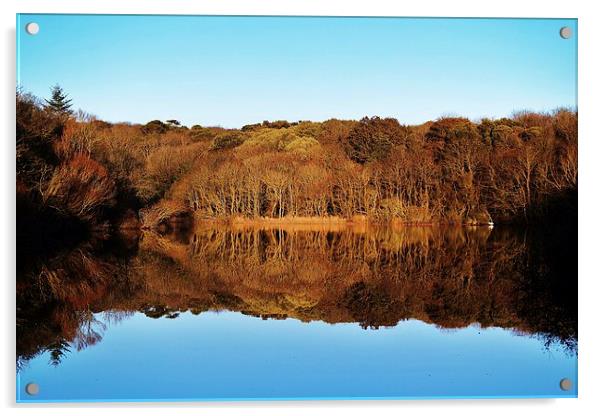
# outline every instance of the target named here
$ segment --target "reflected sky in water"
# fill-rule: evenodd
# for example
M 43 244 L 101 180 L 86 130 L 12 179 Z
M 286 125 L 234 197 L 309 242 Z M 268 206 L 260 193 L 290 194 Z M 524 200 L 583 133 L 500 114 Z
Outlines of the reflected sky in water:
M 558 383 L 564 376 L 576 380 L 576 358 L 556 344 L 545 349 L 540 339 L 497 328 L 482 329 L 477 324 L 463 329 L 444 330 L 417 320 L 404 321 L 392 328 L 366 330 L 354 324 L 303 323 L 295 319 L 265 320 L 232 312 L 208 312 L 197 316 L 184 312 L 176 319 L 152 319 L 138 313 L 116 324 L 110 324 L 101 343 L 72 354 L 57 367 L 49 365 L 49 354 L 45 353 L 30 361 L 20 374 L 20 400 L 27 401 L 34 399 L 24 393 L 25 384 L 33 380 L 41 386 L 37 400 L 125 400 L 250 399 L 267 398 L 420 397 L 445 396 L 576 396 L 576 385 L 568 392 L 560 391 Z

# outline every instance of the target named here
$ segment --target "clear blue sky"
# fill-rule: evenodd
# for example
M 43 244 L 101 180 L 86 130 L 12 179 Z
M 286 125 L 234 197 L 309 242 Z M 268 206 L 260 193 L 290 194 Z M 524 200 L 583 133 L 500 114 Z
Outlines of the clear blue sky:
M 146 122 L 153 119 L 177 119 L 188 125 L 196 124 L 235 127 L 264 120 L 324 120 L 330 118 L 358 119 L 366 115 L 392 116 L 404 123 L 413 124 L 451 114 L 473 118 L 506 116 L 517 110 L 550 110 L 560 106 L 576 107 L 577 20 L 516 19 L 334 18 L 262 17 L 32 15 L 21 15 L 18 19 L 18 83 L 26 90 L 42 97 L 48 97 L 50 86 L 59 83 L 72 97 L 74 105 L 109 121 Z M 23 29 L 29 21 L 40 23 L 40 33 L 35 36 L 28 36 Z M 565 41 L 558 35 L 561 26 L 571 26 L 575 35 Z

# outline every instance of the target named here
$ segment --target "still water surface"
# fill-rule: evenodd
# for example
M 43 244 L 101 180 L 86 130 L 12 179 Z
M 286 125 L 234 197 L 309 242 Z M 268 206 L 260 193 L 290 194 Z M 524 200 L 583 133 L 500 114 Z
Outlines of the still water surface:
M 190 233 L 167 235 L 151 233 L 86 244 L 30 264 L 19 276 L 17 292 L 17 355 L 18 401 L 100 401 L 249 399 L 449 397 L 576 397 L 577 389 L 576 265 L 570 251 L 559 255 L 555 240 L 526 230 L 473 228 L 433 228 L 373 229 L 344 227 L 253 229 L 200 226 Z M 35 396 L 25 394 L 26 383 L 39 383 L 41 392 Z M 566 376 L 575 382 L 567 393 L 559 389 L 559 381 Z

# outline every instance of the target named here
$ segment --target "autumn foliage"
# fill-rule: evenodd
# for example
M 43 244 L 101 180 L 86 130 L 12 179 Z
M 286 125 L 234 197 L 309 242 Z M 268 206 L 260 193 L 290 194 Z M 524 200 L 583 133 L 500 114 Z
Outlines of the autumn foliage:
M 577 186 L 577 113 L 562 109 L 547 113 L 517 113 L 510 118 L 474 121 L 459 117 L 443 118 L 417 126 L 404 125 L 392 118 L 367 117 L 358 121 L 333 119 L 322 122 L 266 121 L 233 129 L 200 126 L 186 127 L 176 120 L 155 120 L 144 125 L 112 124 L 84 115 L 57 116 L 32 96 L 17 94 L 17 178 L 21 197 L 33 206 L 48 209 L 89 222 L 115 221 L 124 210 L 147 213 L 145 222 L 164 221 L 169 212 L 181 217 L 185 212 L 198 218 L 230 219 L 240 217 L 249 219 L 310 217 L 351 219 L 361 217 L 376 222 L 482 224 L 492 222 L 528 222 L 543 218 L 551 207 L 571 201 L 566 207 L 573 210 Z
M 43 193 L 43 199 L 46 204 L 73 216 L 91 221 L 100 216 L 103 208 L 110 207 L 115 203 L 115 184 L 105 168 L 97 162 L 84 155 L 78 155 L 71 159 L 66 161 L 57 168 Z

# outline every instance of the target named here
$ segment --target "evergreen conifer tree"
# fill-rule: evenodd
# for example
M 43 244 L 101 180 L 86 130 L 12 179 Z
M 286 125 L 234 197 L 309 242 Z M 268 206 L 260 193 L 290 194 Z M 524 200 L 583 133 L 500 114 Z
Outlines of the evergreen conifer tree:
M 52 87 L 51 100 L 46 100 L 46 107 L 52 111 L 64 115 L 68 115 L 72 113 L 71 106 L 71 99 L 68 99 L 68 96 L 58 84 Z

